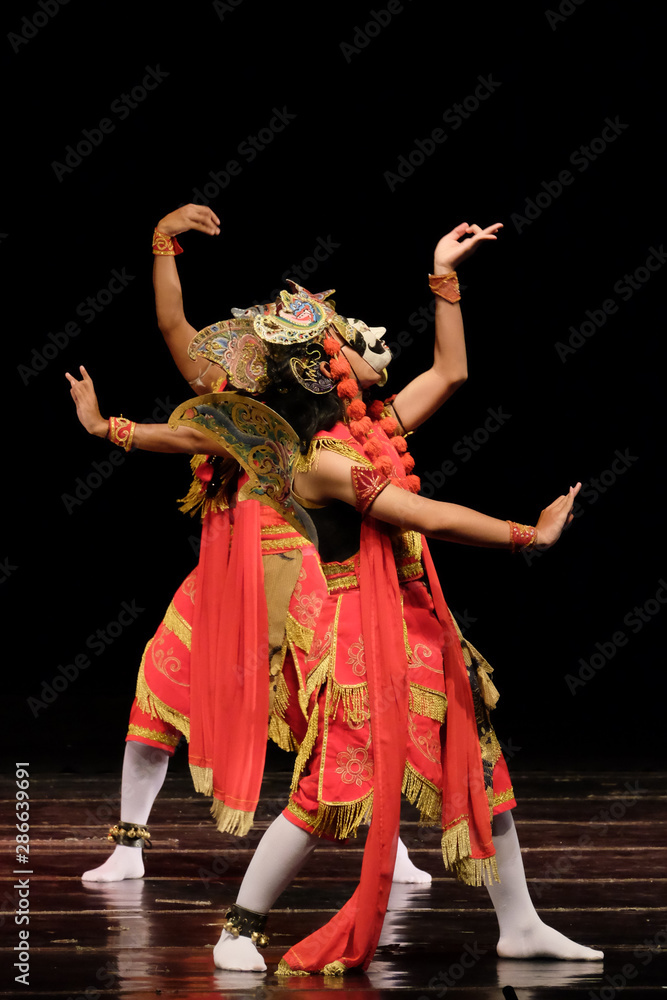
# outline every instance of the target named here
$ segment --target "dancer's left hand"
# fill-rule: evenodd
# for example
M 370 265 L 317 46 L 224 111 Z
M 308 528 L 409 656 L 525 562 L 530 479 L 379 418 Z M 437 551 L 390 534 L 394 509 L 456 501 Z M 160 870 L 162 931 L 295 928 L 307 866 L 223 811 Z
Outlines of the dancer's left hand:
M 434 274 L 444 274 L 456 269 L 456 267 L 471 255 L 483 241 L 493 241 L 497 239 L 496 233 L 503 228 L 502 223 L 496 223 L 483 229 L 479 225 L 463 222 L 441 238 L 435 249 L 434 256 Z

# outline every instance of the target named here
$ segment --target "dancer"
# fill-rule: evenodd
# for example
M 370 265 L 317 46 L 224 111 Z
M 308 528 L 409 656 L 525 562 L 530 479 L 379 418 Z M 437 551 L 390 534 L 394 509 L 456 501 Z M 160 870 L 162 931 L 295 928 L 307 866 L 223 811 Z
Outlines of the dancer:
M 152 805 L 163 784 L 170 756 L 183 735 L 190 741 L 190 653 L 197 573 L 196 568 L 178 589 L 154 638 L 148 643 L 140 668 L 136 695 L 131 712 L 122 773 L 120 821 L 110 828 L 109 839 L 117 845 L 103 865 L 85 872 L 83 880 L 104 882 L 144 876 L 143 848 L 152 846 L 147 825 Z M 273 704 L 280 685 L 283 660 L 306 653 L 302 646 L 307 641 L 316 613 L 327 593 L 313 546 L 265 504 L 261 509 L 261 539 L 265 585 L 270 593 L 269 643 L 273 652 L 271 660 L 270 700 Z M 210 209 L 189 204 L 165 217 L 157 226 L 153 242 L 155 299 L 159 326 L 180 370 L 196 389 L 219 387 L 228 374 L 216 363 L 192 362 L 186 349 L 196 332 L 185 318 L 181 291 L 174 258 L 181 248 L 164 233 L 195 229 L 213 235 L 219 233 L 219 220 Z M 195 476 L 184 509 L 202 508 L 203 518 L 228 503 L 235 464 L 231 461 L 221 479 L 217 465 L 205 460 L 206 438 L 193 435 L 177 449 L 191 452 L 198 440 L 204 453 L 193 458 Z M 128 438 L 129 421 L 112 419 L 105 433 L 120 446 L 172 451 L 175 436 L 162 425 L 143 426 Z M 432 876 L 413 865 L 401 841 L 394 871 L 395 882 L 429 882 Z M 268 734 L 285 750 L 295 750 L 298 744 L 278 712 L 271 713 Z M 223 806 L 213 810 L 221 829 L 244 833 L 249 823 L 243 819 L 241 827 L 235 826 L 235 811 Z M 211 793 L 211 789 L 195 768 L 196 788 Z M 84 368 L 80 394 L 93 387 Z M 218 591 L 221 582 L 218 574 L 212 584 Z M 288 606 L 290 592 L 297 598 Z
M 471 544 L 480 544 L 501 547 L 534 544 L 547 547 L 555 541 L 567 520 L 573 499 L 578 487 L 571 489 L 568 495 L 560 498 L 542 514 L 536 529 L 511 525 L 509 541 L 506 524 L 465 509 L 409 496 L 399 488 L 403 485 L 414 488 L 418 485 L 404 473 L 409 461 L 405 452 L 405 442 L 397 440 L 398 452 L 382 436 L 386 430 L 395 435 L 396 425 L 389 423 L 374 429 L 371 421 L 364 417 L 361 402 L 351 397 L 357 395 L 359 384 L 352 378 L 343 378 L 339 388 L 340 395 L 349 399 L 350 430 L 343 427 L 331 435 L 332 445 L 320 448 L 319 463 L 315 469 L 317 454 L 311 455 L 304 470 L 297 478 L 297 489 L 307 502 L 325 508 L 339 501 L 355 506 L 359 503 L 359 511 L 365 511 L 373 502 L 373 514 L 388 522 L 411 526 L 434 536 Z M 392 637 L 392 624 L 400 620 L 400 614 L 381 617 L 387 634 L 373 620 L 373 606 L 368 602 L 369 587 L 363 581 L 387 584 L 395 611 L 399 611 L 398 578 L 394 558 L 388 558 L 388 535 L 379 533 L 377 521 L 370 517 L 362 527 L 359 565 L 361 610 L 366 661 L 374 666 L 367 671 L 368 699 L 372 709 L 368 716 L 374 719 L 373 738 L 365 749 L 368 758 L 368 748 L 372 751 L 377 772 L 374 790 L 374 817 L 366 853 L 369 860 L 362 874 L 362 889 L 367 888 L 370 874 L 374 893 L 379 882 L 381 888 L 381 912 L 386 901 L 385 891 L 388 875 L 387 858 L 393 860 L 397 814 L 393 793 L 400 786 L 405 756 L 392 754 L 391 740 L 387 743 L 385 734 L 400 731 L 400 722 L 405 714 L 406 702 L 405 678 L 395 686 L 391 674 L 378 684 L 377 670 L 383 670 L 383 650 L 387 652 L 384 663 L 396 662 L 402 636 L 395 629 Z M 475 701 L 467 678 L 461 685 L 461 669 L 470 666 L 458 648 L 458 638 L 452 634 L 452 626 L 431 570 L 430 577 L 431 589 L 436 600 L 437 619 L 443 628 L 444 638 L 440 639 L 441 652 L 444 656 L 449 704 L 447 719 L 447 751 L 443 760 L 448 779 L 447 804 L 443 811 L 445 826 L 443 849 L 446 863 L 459 869 L 459 873 L 475 881 L 487 879 L 493 871 L 493 846 L 490 841 L 489 817 L 484 815 L 487 804 L 484 777 L 488 778 L 489 767 L 484 768 L 478 742 L 479 730 L 475 725 Z M 285 339 L 289 327 L 301 337 L 301 347 L 306 341 L 310 345 L 306 352 L 289 358 L 292 388 L 308 382 L 319 387 L 307 389 L 312 392 L 330 392 L 337 380 L 346 375 L 345 364 L 351 364 L 362 385 L 378 381 L 378 376 L 388 358 L 381 362 L 378 356 L 386 353 L 378 345 L 376 337 L 368 338 L 364 355 L 373 368 L 373 377 L 369 379 L 362 367 L 361 350 L 356 358 L 349 348 L 354 345 L 354 335 L 350 336 L 349 324 L 326 308 L 326 295 L 314 297 L 297 288 L 295 296 L 281 295 L 282 311 L 278 318 L 268 310 L 262 314 L 246 316 L 264 344 L 295 344 L 295 340 Z M 273 836 L 272 864 L 274 877 L 279 870 L 281 884 L 314 841 L 308 826 L 315 830 L 320 823 L 319 805 L 335 805 L 331 803 L 319 802 L 315 816 L 303 807 L 302 826 L 296 823 L 299 792 L 303 793 L 307 802 L 308 751 L 315 748 L 321 729 L 318 712 L 310 711 L 307 735 L 319 731 L 313 740 L 302 740 L 300 769 L 303 773 L 294 800 L 290 805 L 290 819 L 297 832 L 294 836 L 280 827 L 291 825 L 280 818 L 268 833 Z M 304 947 L 299 945 L 299 952 L 292 950 L 287 957 L 286 966 L 294 971 L 311 971 L 365 965 L 369 962 L 375 945 L 378 913 L 374 904 L 364 931 L 353 943 L 350 938 L 349 907 L 334 921 L 339 940 L 334 940 L 330 932 L 324 951 L 316 944 L 313 951 L 310 940 L 304 944 L 312 954 L 303 961 Z M 223 407 L 210 396 L 181 408 L 178 417 L 182 423 L 203 427 L 212 438 L 219 434 L 229 443 L 222 430 L 229 429 Z M 547 953 L 554 957 L 597 958 L 599 953 L 577 947 L 546 927 L 540 937 L 537 931 L 543 926 L 535 914 L 533 919 L 536 925 L 532 944 L 526 953 L 539 954 Z M 229 940 L 224 933 L 216 951 L 216 963 L 225 968 L 258 968 L 251 940 Z M 437 408 L 438 400 L 428 391 L 429 387 L 442 394 L 447 380 L 438 377 L 436 363 L 427 378 L 421 377 L 421 392 L 407 393 L 402 401 L 400 394 L 394 405 L 394 412 L 397 416 L 404 404 L 420 403 L 422 417 Z M 227 923 L 231 930 L 252 933 L 258 941 L 263 936 L 255 921 L 257 912 L 248 916 L 249 905 L 243 894 L 252 893 L 256 872 L 251 867 L 249 884 L 244 883 L 241 894 L 246 909 L 233 911 Z M 454 300 L 455 278 L 448 269 L 440 275 L 436 266 L 433 283 L 435 291 L 446 301 Z M 216 325 L 203 336 L 213 354 L 221 347 L 221 329 Z M 440 243 L 457 249 L 458 259 L 468 254 L 457 243 L 463 232 L 456 230 Z M 439 334 L 445 333 L 445 342 L 457 326 L 462 335 L 459 312 L 454 323 L 435 323 Z M 427 607 L 419 608 L 415 589 L 409 602 L 413 619 L 425 610 L 435 621 L 434 613 Z M 282 367 L 282 385 L 274 372 L 270 384 L 273 389 L 289 389 L 287 366 Z M 266 895 L 274 897 L 282 886 L 261 877 Z M 321 338 L 327 332 L 348 331 L 342 340 L 347 342 L 343 348 L 341 341 L 332 347 L 333 336 Z M 409 427 L 420 423 L 418 408 L 413 406 L 413 411 L 403 422 Z M 471 809 L 464 822 L 459 814 L 458 821 L 450 819 L 466 803 Z M 367 908 L 369 894 L 362 891 L 356 910 Z M 368 471 L 373 465 L 371 443 L 373 439 L 379 447 L 373 458 L 381 471 Z M 384 414 L 381 406 L 373 415 L 385 421 L 394 421 L 395 417 Z M 328 363 L 314 350 L 321 346 L 333 359 Z M 399 721 L 398 728 L 385 725 L 388 715 Z M 503 954 L 514 953 L 510 935 L 504 934 L 504 938 L 510 942 Z M 476 227 L 464 227 L 463 231 L 474 232 L 482 238 L 482 231 Z M 276 830 L 279 842 L 286 846 L 286 851 L 276 851 Z M 393 689 L 393 705 L 390 697 L 383 705 L 382 696 Z M 343 703 L 338 723 L 345 722 L 346 707 Z M 254 954 L 243 956 L 238 950 L 247 946 Z M 475 747 L 470 739 L 471 723 L 475 731 Z M 482 674 L 478 666 L 476 674 L 483 689 Z M 409 584 L 402 584 L 404 603 Z M 252 358 L 257 362 L 262 353 L 261 347 Z M 263 906 L 255 905 L 256 911 L 266 911 L 266 901 Z M 261 854 L 261 849 L 255 859 L 261 868 Z M 442 307 L 438 301 L 439 318 L 443 320 Z M 409 631 L 407 613 L 404 619 L 404 628 Z M 413 704 L 413 715 L 420 715 L 418 708 Z M 320 692 L 311 691 L 317 701 Z M 374 592 L 376 597 L 382 592 L 376 587 Z M 369 445 L 357 446 L 365 439 Z M 354 580 L 348 581 L 350 588 L 354 588 Z M 307 679 L 312 680 L 310 671 L 306 671 Z M 228 334 L 232 332 L 228 326 L 223 333 Z M 345 560 L 337 560 L 339 569 Z M 474 670 L 470 676 L 474 688 Z M 309 340 L 302 336 L 306 332 L 310 334 Z M 344 358 L 335 357 L 342 350 Z M 451 642 L 446 642 L 447 628 Z M 494 740 L 490 737 L 484 741 L 488 744 Z M 222 407 L 216 416 L 216 405 Z M 228 336 L 224 348 L 230 345 Z M 242 334 L 251 333 L 246 327 Z M 357 810 L 356 820 L 362 817 Z M 315 330 L 311 321 L 315 316 Z

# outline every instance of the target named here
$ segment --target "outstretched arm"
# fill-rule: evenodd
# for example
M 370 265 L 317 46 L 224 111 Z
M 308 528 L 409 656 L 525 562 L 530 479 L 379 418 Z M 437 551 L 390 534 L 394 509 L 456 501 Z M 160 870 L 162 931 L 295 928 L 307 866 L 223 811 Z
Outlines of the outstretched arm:
M 201 454 L 216 454 L 224 456 L 228 454 L 224 448 L 197 431 L 181 426 L 175 429 L 170 428 L 167 424 L 150 424 L 138 423 L 135 429 L 132 441 L 133 446 L 141 450 L 170 453 Z M 83 378 L 79 381 L 69 373 L 65 373 L 71 387 L 71 394 L 75 403 L 79 420 L 89 433 L 100 438 L 106 438 L 109 430 L 109 420 L 101 415 L 92 379 L 83 366 L 79 368 Z
M 459 505 L 427 499 L 393 485 L 387 485 L 373 502 L 370 511 L 373 517 L 406 530 L 418 531 L 429 537 L 474 546 L 511 549 L 510 529 L 507 522 Z M 351 473 L 354 463 L 341 455 L 322 449 L 316 469 L 296 476 L 295 489 L 299 496 L 313 503 L 325 504 L 335 499 L 355 506 L 357 501 Z M 581 487 L 580 482 L 542 511 L 536 525 L 537 530 L 536 547 L 540 549 L 550 548 L 558 540 L 563 529 L 572 519 L 571 511 L 574 500 Z
M 192 361 L 188 355 L 188 347 L 197 330 L 187 321 L 184 311 L 181 286 L 175 256 L 154 255 L 153 281 L 158 324 L 167 345 L 180 371 L 192 387 L 199 392 L 210 391 L 213 382 L 220 377 L 221 369 L 216 365 L 203 361 Z M 160 233 L 172 237 L 193 229 L 212 235 L 220 234 L 220 221 L 211 208 L 189 204 L 163 217 L 156 227 Z
M 394 402 L 396 412 L 405 430 L 413 430 L 431 416 L 467 379 L 467 363 L 464 332 L 460 303 L 451 303 L 435 294 L 435 346 L 433 363 L 431 367 L 408 384 L 396 397 Z M 497 223 L 482 230 L 479 226 L 462 223 L 440 240 L 435 249 L 433 275 L 446 274 L 452 271 L 476 250 L 480 243 L 497 239 L 496 234 L 503 224 Z

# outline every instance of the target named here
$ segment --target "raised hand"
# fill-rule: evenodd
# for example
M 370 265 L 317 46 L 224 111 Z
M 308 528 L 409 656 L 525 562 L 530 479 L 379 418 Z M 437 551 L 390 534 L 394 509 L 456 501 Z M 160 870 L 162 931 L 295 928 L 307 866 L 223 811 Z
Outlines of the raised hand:
M 84 367 L 80 366 L 80 371 L 82 375 L 82 380 L 78 380 L 67 371 L 66 376 L 71 386 L 71 394 L 76 406 L 78 419 L 89 433 L 102 438 L 106 437 L 109 427 L 109 421 L 103 418 L 100 412 L 93 382 Z
M 172 237 L 193 229 L 212 235 L 218 235 L 220 231 L 220 220 L 214 212 L 207 206 L 187 204 L 163 217 L 156 226 L 157 230 L 165 235 Z
M 572 509 L 575 498 L 581 488 L 582 484 L 578 483 L 575 487 L 570 487 L 568 494 L 560 496 L 542 511 L 536 525 L 537 531 L 537 537 L 535 545 L 537 549 L 548 549 L 557 541 L 566 525 L 570 523 L 573 517 Z
M 496 233 L 503 228 L 502 223 L 496 223 L 483 229 L 476 224 L 470 225 L 465 221 L 441 238 L 435 249 L 434 256 L 434 274 L 442 274 L 455 270 L 458 265 L 475 251 L 481 242 L 495 240 L 497 239 Z

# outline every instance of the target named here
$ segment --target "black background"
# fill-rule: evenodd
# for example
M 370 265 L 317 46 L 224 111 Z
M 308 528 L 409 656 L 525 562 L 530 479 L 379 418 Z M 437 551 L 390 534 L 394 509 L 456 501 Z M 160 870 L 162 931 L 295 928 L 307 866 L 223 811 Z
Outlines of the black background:
M 209 200 L 224 222 L 220 238 L 186 233 L 179 263 L 188 318 L 197 329 L 229 314 L 230 307 L 265 298 L 324 241 L 335 248 L 305 283 L 314 290 L 335 286 L 340 311 L 387 327 L 390 344 L 410 339 L 393 364 L 389 392 L 429 365 L 433 328 L 420 333 L 409 317 L 432 302 L 426 279 L 437 239 L 461 220 L 505 223 L 498 244 L 486 246 L 460 269 L 469 354 L 470 381 L 409 443 L 424 482 L 450 458 L 458 469 L 434 496 L 533 524 L 540 509 L 579 478 L 587 484 L 576 520 L 555 549 L 529 563 L 502 553 L 433 543 L 446 598 L 495 669 L 502 696 L 495 720 L 513 766 L 647 767 L 663 765 L 664 605 L 653 603 L 640 629 L 623 619 L 655 596 L 667 571 L 663 542 L 664 273 L 642 271 L 631 297 L 613 287 L 667 240 L 664 212 L 663 73 L 655 44 L 665 29 L 639 5 L 587 2 L 521 6 L 402 4 L 333 5 L 189 3 L 174 16 L 159 4 L 69 2 L 41 24 L 37 2 L 10 7 L 2 39 L 5 80 L 5 193 L 0 250 L 4 280 L 6 375 L 11 390 L 4 440 L 15 446 L 5 467 L 2 592 L 10 715 L 5 731 L 7 758 L 54 770 L 117 769 L 140 655 L 178 584 L 194 564 L 198 524 L 178 512 L 175 501 L 190 484 L 187 458 L 135 453 L 110 466 L 111 445 L 87 436 L 77 421 L 63 373 L 85 363 L 96 381 L 102 413 L 161 419 L 189 393 L 161 341 L 152 302 L 150 236 L 160 216 L 193 198 L 233 158 L 243 169 Z M 619 308 L 564 361 L 556 349 L 608 298 Z M 99 656 L 86 646 L 90 636 L 116 620 L 124 601 L 144 610 Z M 115 129 L 59 179 L 54 166 L 106 117 Z M 78 305 L 108 286 L 114 269 L 133 278 L 89 323 L 76 313 Z M 251 162 L 238 146 L 268 127 L 277 109 L 294 117 Z M 399 181 L 387 176 L 439 127 L 448 137 Z M 491 409 L 509 416 L 467 460 L 455 444 L 483 428 Z M 149 66 L 166 77 L 122 117 L 111 106 L 141 84 Z M 607 118 L 623 123 L 619 135 L 585 167 L 579 150 L 601 136 Z M 82 652 L 92 664 L 47 703 L 53 679 Z M 456 126 L 455 107 L 474 94 L 480 78 L 492 80 L 487 97 Z M 598 667 L 573 693 L 567 683 L 596 652 Z M 95 472 L 96 462 L 108 473 L 79 503 L 74 491 Z M 544 192 L 568 168 L 573 179 L 550 204 Z M 78 336 L 49 340 L 74 320 Z M 605 646 L 620 629 L 628 639 L 622 647 Z M 530 221 L 525 206 L 543 192 Z

